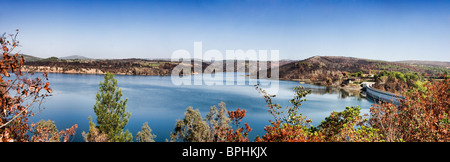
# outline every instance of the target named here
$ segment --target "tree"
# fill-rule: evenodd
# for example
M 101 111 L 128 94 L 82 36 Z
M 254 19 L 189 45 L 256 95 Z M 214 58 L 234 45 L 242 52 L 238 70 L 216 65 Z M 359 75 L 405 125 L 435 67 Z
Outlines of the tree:
M 17 33 L 6 36 L 6 33 L 0 36 L 1 52 L 4 58 L 0 60 L 0 142 L 25 142 L 30 140 L 28 133 L 30 127 L 29 118 L 35 115 L 31 109 L 37 105 L 39 111 L 41 108 L 41 104 L 47 96 L 52 93 L 52 89 L 49 87 L 50 83 L 46 81 L 48 80 L 47 73 L 44 72 L 41 77 L 32 78 L 34 74 L 29 74 L 25 75 L 22 73 L 22 69 L 24 61 L 24 57 L 19 55 L 18 53 L 13 54 L 14 49 L 20 46 L 17 37 L 19 29 L 15 31 Z M 61 132 L 62 138 L 66 141 L 74 134 L 77 127 L 76 123 L 71 128 Z M 11 79 L 7 79 L 11 76 L 10 72 L 15 76 Z M 32 139 L 37 139 L 40 137 L 32 137 Z M 41 125 L 37 129 L 43 128 Z M 33 128 L 35 125 L 31 125 Z
M 184 120 L 177 120 L 175 127 L 174 132 L 171 132 L 170 139 L 171 137 L 172 141 L 176 141 L 179 139 L 183 141 L 184 142 L 207 142 L 208 139 L 210 139 L 211 132 L 209 127 L 207 123 L 203 120 L 200 113 L 198 109 L 194 110 L 191 106 L 186 109 Z
M 207 141 L 225 141 L 225 135 L 223 134 L 226 130 L 230 129 L 230 125 L 228 125 L 232 122 L 230 120 L 227 116 L 227 113 L 226 104 L 223 102 L 218 103 L 219 109 L 214 105 L 210 107 L 210 110 L 206 117 L 206 121 L 209 125 L 210 131 L 212 132 L 210 137 Z
M 55 124 L 54 125 L 54 121 L 49 120 L 45 121 L 46 120 L 41 120 L 37 123 L 35 123 L 34 131 L 31 131 L 33 135 L 33 136 L 31 139 L 31 141 L 36 142 L 58 142 L 59 140 L 59 136 L 58 131 Z
M 230 128 L 226 129 L 222 129 L 222 132 L 224 133 L 219 133 L 224 136 L 222 137 L 226 140 L 222 141 L 218 141 L 221 142 L 247 142 L 249 141 L 248 137 L 248 133 L 252 130 L 248 124 L 249 123 L 244 123 L 245 127 L 240 127 L 240 123 L 245 116 L 247 111 L 243 109 L 238 109 L 234 111 L 228 111 L 228 116 L 232 122 L 236 129 L 236 131 Z
M 434 81 L 423 84 L 424 89 L 412 89 L 405 93 L 405 99 L 400 101 L 401 105 L 395 105 L 387 103 L 382 103 L 371 108 L 371 117 L 369 121 L 372 127 L 379 129 L 386 141 L 411 141 L 446 142 L 450 142 L 450 122 L 449 118 L 450 110 L 450 78 L 446 78 L 441 81 Z
M 256 85 L 255 87 L 258 92 L 264 97 L 270 112 L 274 116 L 275 121 L 268 121 L 272 124 L 265 127 L 266 134 L 262 138 L 258 137 L 254 140 L 257 142 L 299 142 L 318 141 L 322 141 L 319 134 L 312 133 L 313 131 L 311 130 L 309 125 L 312 121 L 304 116 L 299 111 L 302 102 L 306 101 L 305 96 L 312 92 L 309 90 L 305 90 L 303 86 L 298 86 L 294 88 L 295 92 L 295 97 L 289 101 L 292 105 L 292 107 L 288 106 L 286 107 L 286 111 L 282 111 L 280 105 L 272 103 L 272 98 L 276 96 L 267 94 L 263 89 Z
M 108 141 L 115 142 L 128 142 L 132 141 L 132 136 L 129 131 L 123 132 L 124 128 L 128 122 L 131 115 L 132 114 L 126 111 L 126 105 L 127 99 L 123 100 L 121 99 L 122 95 L 122 91 L 117 85 L 117 81 L 114 77 L 114 74 L 107 72 L 104 76 L 104 81 L 99 83 L 99 90 L 96 96 L 96 103 L 93 108 L 95 113 L 97 117 L 97 127 L 99 134 L 106 134 Z M 92 121 L 90 118 L 90 123 L 92 126 Z M 94 134 L 89 134 L 86 136 L 91 136 Z
M 367 124 L 367 119 L 364 119 L 360 114 L 360 110 L 359 106 L 353 107 L 346 107 L 345 111 L 339 112 L 333 112 L 321 122 L 321 124 L 317 126 L 316 130 L 317 134 L 321 134 L 321 136 L 325 141 L 342 142 L 368 142 L 381 141 L 381 136 L 378 129 L 373 128 Z
M 56 126 L 54 121 L 49 120 L 45 121 L 46 120 L 41 120 L 38 122 L 31 125 L 32 129 L 30 130 L 33 135 L 30 141 L 35 142 L 58 142 L 62 141 L 65 142 L 69 141 L 70 137 L 74 135 L 75 135 L 75 131 L 77 127 L 77 125 L 72 126 L 72 128 L 64 130 L 58 132 L 58 130 Z
M 88 117 L 89 119 L 89 131 L 88 133 L 82 132 L 82 136 L 83 136 L 85 141 L 88 142 L 109 142 L 107 134 L 100 132 L 100 131 L 94 122 L 92 122 L 92 117 Z
M 240 122 L 245 116 L 247 110 L 239 109 L 239 108 L 235 111 L 227 111 L 226 107 L 224 102 L 220 102 L 218 110 L 215 105 L 210 107 L 210 110 L 205 119 L 203 119 L 198 109 L 194 110 L 191 106 L 186 109 L 184 120 L 177 120 L 175 127 L 174 132 L 171 132 L 171 140 L 176 141 L 180 140 L 186 142 L 244 142 L 248 141 L 248 133 L 252 130 L 246 122 L 244 127 L 240 127 Z M 235 132 L 230 124 L 233 124 L 237 130 Z
M 138 132 L 136 136 L 136 140 L 139 142 L 155 142 L 156 135 L 151 133 L 153 132 L 152 131 L 150 127 L 149 127 L 147 122 L 145 122 L 142 127 L 141 129 L 142 130 Z
M 363 77 L 363 73 L 364 72 L 360 71 L 356 73 L 356 77 Z

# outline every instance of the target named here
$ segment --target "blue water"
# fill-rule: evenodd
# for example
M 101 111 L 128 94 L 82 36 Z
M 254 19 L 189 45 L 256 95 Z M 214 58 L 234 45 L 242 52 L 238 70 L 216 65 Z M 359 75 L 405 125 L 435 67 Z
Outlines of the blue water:
M 164 141 L 168 139 L 177 119 L 183 119 L 186 108 L 191 106 L 195 109 L 199 109 L 204 118 L 212 106 L 224 101 L 228 110 L 235 110 L 239 108 L 247 110 L 247 114 L 242 123 L 247 122 L 253 130 L 249 134 L 250 142 L 258 135 L 263 136 L 265 125 L 270 125 L 269 121 L 274 119 L 268 112 L 265 101 L 255 89 L 253 85 L 233 85 L 229 86 L 221 85 L 212 86 L 202 85 L 181 85 L 177 86 L 172 83 L 170 76 L 134 76 L 116 75 L 119 87 L 122 88 L 123 94 L 122 98 L 128 98 L 127 111 L 131 112 L 131 117 L 126 127 L 132 134 L 134 139 L 144 122 L 148 122 L 150 127 L 157 136 L 156 141 Z M 48 78 L 53 90 L 53 96 L 47 97 L 42 105 L 43 109 L 32 118 L 32 122 L 50 119 L 54 121 L 59 130 L 68 128 L 74 124 L 78 124 L 77 134 L 72 141 L 83 141 L 82 132 L 89 130 L 88 117 L 92 116 L 95 122 L 96 117 L 93 108 L 98 87 L 100 81 L 103 81 L 103 75 L 61 74 L 49 74 Z M 348 97 L 346 92 L 313 85 L 303 84 L 301 85 L 312 90 L 312 94 L 308 95 L 300 110 L 303 114 L 313 121 L 312 125 L 316 125 L 333 111 L 343 111 L 346 106 L 360 106 L 363 113 L 368 113 L 373 102 L 360 97 Z M 296 81 L 279 81 L 279 93 L 273 100 L 284 107 L 290 105 L 288 101 L 293 98 L 294 94 L 293 88 L 300 84 Z M 263 82 L 267 80 L 259 80 Z

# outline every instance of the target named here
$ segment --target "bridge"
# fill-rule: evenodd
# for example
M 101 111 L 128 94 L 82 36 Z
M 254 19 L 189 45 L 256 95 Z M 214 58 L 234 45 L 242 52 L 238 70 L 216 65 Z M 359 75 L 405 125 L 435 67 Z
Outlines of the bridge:
M 377 100 L 381 100 L 379 101 L 394 103 L 392 104 L 398 105 L 400 104 L 400 100 L 405 98 L 404 96 L 400 96 L 392 93 L 382 91 L 372 88 L 372 85 L 376 83 L 373 82 L 363 82 L 362 84 L 364 89 L 365 89 L 367 96 L 369 96 Z

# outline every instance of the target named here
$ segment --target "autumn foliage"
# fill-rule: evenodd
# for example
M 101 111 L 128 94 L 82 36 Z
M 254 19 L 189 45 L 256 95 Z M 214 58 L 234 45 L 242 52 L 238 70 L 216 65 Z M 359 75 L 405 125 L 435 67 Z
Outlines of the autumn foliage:
M 8 35 L 4 34 L 0 36 L 1 50 L 3 58 L 0 62 L 0 133 L 0 141 L 5 142 L 25 142 L 31 140 L 27 132 L 30 130 L 34 130 L 34 137 L 31 138 L 35 141 L 47 141 L 49 135 L 41 135 L 49 132 L 48 129 L 41 127 L 36 127 L 36 124 L 30 124 L 29 117 L 35 116 L 32 110 L 36 105 L 40 110 L 40 105 L 44 99 L 52 93 L 52 89 L 49 87 L 50 83 L 48 81 L 47 74 L 43 72 L 42 76 L 31 79 L 32 74 L 28 74 L 24 75 L 21 70 L 24 60 L 24 58 L 17 53 L 13 54 L 14 49 L 20 46 L 17 40 L 18 30 L 16 30 L 16 33 Z M 60 132 L 59 134 L 63 141 L 68 141 L 69 136 L 73 135 L 77 125 L 75 125 L 67 130 Z M 11 72 L 15 76 L 11 77 Z
M 257 91 L 263 96 L 268 108 L 268 112 L 273 116 L 273 121 L 269 120 L 270 124 L 264 128 L 265 134 L 255 139 L 256 142 L 397 142 L 405 141 L 416 142 L 450 142 L 450 117 L 450 80 L 449 76 L 443 76 L 441 80 L 433 80 L 426 82 L 411 82 L 418 79 L 414 74 L 404 75 L 400 73 L 385 73 L 393 76 L 390 78 L 405 82 L 405 87 L 413 87 L 403 94 L 405 98 L 397 105 L 385 102 L 374 104 L 370 110 L 370 114 L 361 115 L 359 106 L 351 106 L 340 112 L 333 112 L 317 126 L 311 126 L 312 121 L 301 113 L 302 102 L 306 102 L 305 97 L 312 92 L 301 86 L 294 88 L 294 98 L 288 101 L 292 104 L 284 108 L 272 100 L 275 96 L 266 93 L 263 89 L 256 86 Z M 70 137 L 75 136 L 76 124 L 65 130 L 59 131 L 52 120 L 30 123 L 29 118 L 34 116 L 34 112 L 41 110 L 40 106 L 43 100 L 52 93 L 46 72 L 40 76 L 32 78 L 33 74 L 26 74 L 22 73 L 24 58 L 17 53 L 13 54 L 13 50 L 21 45 L 16 39 L 18 34 L 18 29 L 15 34 L 8 35 L 4 34 L 0 36 L 2 58 L 0 62 L 0 142 L 49 142 L 70 141 Z M 197 142 L 249 142 L 248 136 L 252 129 L 246 122 L 242 127 L 241 122 L 247 114 L 247 110 L 238 108 L 234 111 L 227 111 L 224 102 L 218 104 L 219 108 L 212 106 L 206 118 L 202 118 L 199 109 L 187 108 L 183 119 L 177 120 L 174 131 L 170 135 L 172 141 Z M 132 141 L 132 136 L 128 131 L 122 132 L 131 115 L 125 111 L 127 100 L 120 100 L 122 94 L 113 75 L 108 73 L 105 76 L 105 82 L 101 83 L 94 110 L 97 115 L 97 125 L 91 121 L 89 134 L 85 134 L 86 141 L 100 142 L 113 141 Z M 156 136 L 152 134 L 149 126 L 145 123 L 137 137 L 138 141 L 153 141 Z M 111 109 L 116 110 L 111 113 Z
M 70 137 L 74 136 L 76 132 L 75 130 L 77 129 L 77 125 L 73 125 L 72 127 L 65 130 L 61 130 L 59 133 L 54 122 L 55 121 L 48 120 L 46 121 L 42 120 L 38 122 L 31 124 L 31 128 L 30 131 L 33 135 L 30 141 L 35 142 L 60 142 L 60 141 L 64 142 L 68 142 L 70 139 Z
M 221 133 L 221 134 L 225 140 L 223 141 L 218 141 L 221 142 L 247 142 L 249 141 L 248 137 L 248 133 L 252 130 L 248 124 L 249 123 L 244 123 L 245 127 L 240 127 L 240 123 L 245 116 L 247 111 L 243 109 L 238 109 L 234 111 L 228 111 L 228 117 L 231 119 L 232 123 L 235 127 L 236 131 L 230 128 L 223 130 L 225 132 Z
M 406 93 L 406 97 L 399 106 L 388 103 L 382 103 L 371 108 L 371 116 L 369 123 L 375 128 L 379 129 L 380 133 L 384 135 L 384 140 L 389 141 L 403 141 L 426 142 L 446 142 L 450 141 L 450 136 L 449 132 L 450 126 L 450 122 L 448 114 L 450 113 L 450 79 L 447 77 L 441 81 L 433 81 L 424 85 L 425 91 L 418 89 L 412 89 Z
M 282 123 L 281 121 L 277 121 L 275 122 L 271 121 L 271 125 L 264 128 L 265 131 L 267 132 L 262 138 L 258 137 L 254 140 L 257 142 L 314 142 L 318 142 L 322 141 L 317 135 L 311 134 L 308 130 L 303 127 L 299 125 L 294 125 L 286 123 Z
M 306 90 L 301 86 L 294 88 L 295 92 L 295 97 L 289 101 L 293 106 L 287 106 L 285 112 L 280 105 L 272 102 L 272 98 L 276 96 L 268 94 L 256 84 L 255 88 L 264 98 L 267 104 L 268 112 L 271 113 L 275 121 L 268 121 L 272 124 L 265 127 L 266 134 L 261 137 L 257 137 L 254 141 L 258 142 L 317 142 L 322 141 L 319 134 L 312 132 L 309 124 L 311 120 L 306 118 L 299 110 L 303 102 L 307 100 L 303 98 L 307 95 L 312 92 L 310 90 Z
M 296 96 L 290 101 L 294 107 L 287 107 L 285 111 L 280 111 L 282 107 L 277 104 L 272 103 L 272 96 L 267 94 L 261 89 L 256 87 L 258 91 L 262 94 L 269 107 L 269 111 L 274 117 L 275 121 L 270 121 L 271 125 L 265 127 L 266 134 L 261 137 L 257 137 L 255 141 L 260 142 L 316 142 L 320 141 L 329 142 L 399 142 L 403 141 L 420 142 L 446 142 L 450 141 L 450 136 L 449 132 L 450 124 L 449 116 L 450 110 L 450 79 L 444 76 L 442 81 L 433 81 L 429 82 L 422 87 L 410 89 L 405 95 L 405 99 L 400 101 L 400 105 L 396 105 L 386 102 L 379 102 L 379 104 L 374 104 L 370 111 L 370 115 L 360 115 L 360 107 L 347 107 L 343 112 L 333 112 L 327 117 L 316 127 L 307 124 L 312 121 L 306 119 L 301 113 L 297 113 L 301 104 L 298 103 L 306 100 L 300 99 L 308 94 L 300 87 L 294 88 Z M 284 115 L 287 111 L 288 115 Z

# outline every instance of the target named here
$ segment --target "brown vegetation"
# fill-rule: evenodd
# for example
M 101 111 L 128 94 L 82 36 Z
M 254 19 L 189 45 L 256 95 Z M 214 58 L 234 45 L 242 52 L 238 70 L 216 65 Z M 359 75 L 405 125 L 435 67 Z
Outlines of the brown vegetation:
M 43 73 L 43 76 L 30 79 L 31 75 L 25 76 L 21 69 L 25 60 L 22 55 L 20 58 L 17 53 L 13 55 L 12 52 L 16 47 L 19 47 L 19 41 L 15 40 L 18 34 L 18 29 L 15 34 L 10 34 L 8 38 L 4 33 L 0 38 L 0 42 L 2 47 L 1 51 L 3 55 L 3 59 L 0 62 L 0 72 L 1 70 L 0 86 L 0 141 L 5 142 L 25 142 L 30 140 L 35 141 L 48 141 L 59 140 L 68 141 L 69 137 L 73 136 L 77 126 L 76 124 L 69 129 L 58 133 L 54 131 L 48 132 L 52 129 L 43 126 L 49 125 L 47 124 L 33 124 L 29 125 L 29 117 L 35 116 L 32 110 L 32 108 L 37 105 L 40 110 L 40 104 L 53 90 L 49 87 L 50 83 L 48 82 L 47 73 Z M 30 138 L 27 132 L 32 129 L 34 136 Z M 10 80 L 11 74 L 11 73 L 15 74 Z
M 374 128 L 379 129 L 381 134 L 383 134 L 386 141 L 416 141 L 433 142 L 450 141 L 450 122 L 449 118 L 450 110 L 450 97 L 449 93 L 450 89 L 450 78 L 446 78 L 442 81 L 436 81 L 430 82 L 424 85 L 425 89 L 412 89 L 406 93 L 406 98 L 401 101 L 401 105 L 398 106 L 386 103 L 374 106 L 371 110 L 371 116 L 369 122 Z
M 44 72 L 44 71 L 56 73 L 64 73 L 99 74 L 103 74 L 109 72 L 114 74 L 133 75 L 155 75 L 166 76 L 171 74 L 171 70 L 178 64 L 165 61 L 152 61 L 140 59 L 118 59 L 116 60 L 64 60 L 42 61 L 26 62 L 24 70 L 31 71 Z
M 255 141 L 262 142 L 307 142 L 322 141 L 343 142 L 347 141 L 352 142 L 399 142 L 403 141 L 416 142 L 450 142 L 450 136 L 449 132 L 450 126 L 450 121 L 449 117 L 450 109 L 450 78 L 446 77 L 441 81 L 435 81 L 425 84 L 424 89 L 414 88 L 407 92 L 404 100 L 400 100 L 401 105 L 396 105 L 389 103 L 381 103 L 373 105 L 370 111 L 370 116 L 366 115 L 360 115 L 360 107 L 347 107 L 343 112 L 332 112 L 321 124 L 316 127 L 308 125 L 311 121 L 301 114 L 296 113 L 288 113 L 299 109 L 299 102 L 291 102 L 294 107 L 287 107 L 285 111 L 279 111 L 281 107 L 277 104 L 272 103 L 272 96 L 257 88 L 264 97 L 268 105 L 269 111 L 275 116 L 275 122 L 271 121 L 271 126 L 265 126 L 266 133 L 262 138 L 257 137 Z M 301 88 L 297 88 L 296 97 L 292 101 L 304 97 L 307 93 Z M 282 116 L 284 112 L 295 115 Z M 288 122 L 294 118 L 297 122 Z

